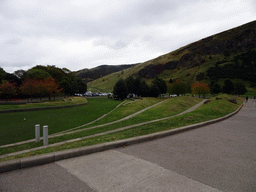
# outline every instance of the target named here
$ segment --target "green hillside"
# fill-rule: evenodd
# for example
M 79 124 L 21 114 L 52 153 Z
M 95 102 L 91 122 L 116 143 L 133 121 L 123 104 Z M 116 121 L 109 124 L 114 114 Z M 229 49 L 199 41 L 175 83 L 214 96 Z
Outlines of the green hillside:
M 129 68 L 135 65 L 136 64 L 132 64 L 128 65 L 128 64 L 126 65 L 103 65 L 90 69 L 83 69 L 76 72 L 75 73 L 77 76 L 87 83 L 94 80 L 112 73 L 124 70 L 125 69 Z
M 112 91 L 115 83 L 121 78 L 125 79 L 129 76 L 139 77 L 149 82 L 155 77 L 158 76 L 168 82 L 170 78 L 175 79 L 179 79 L 189 84 L 197 80 L 203 81 L 209 83 L 213 80 L 222 82 L 224 78 L 229 78 L 233 79 L 236 78 L 241 79 L 246 82 L 248 86 L 253 84 L 255 82 L 256 72 L 256 61 L 254 56 L 256 48 L 256 21 L 254 21 L 244 25 L 234 28 L 212 36 L 203 39 L 180 48 L 179 49 L 156 58 L 120 71 L 104 76 L 88 83 L 88 86 L 96 88 L 102 91 Z M 238 68 L 244 70 L 234 70 Z M 213 76 L 217 74 L 218 78 Z M 237 73 L 241 73 L 238 77 Z

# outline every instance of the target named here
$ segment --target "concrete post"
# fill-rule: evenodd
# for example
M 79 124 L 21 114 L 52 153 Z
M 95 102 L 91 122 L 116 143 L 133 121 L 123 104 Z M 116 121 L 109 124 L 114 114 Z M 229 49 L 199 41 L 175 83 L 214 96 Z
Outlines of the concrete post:
M 48 145 L 48 126 L 46 125 L 44 126 L 43 127 L 43 140 L 44 146 L 47 145 Z
M 40 124 L 36 124 L 35 127 L 35 142 L 40 142 Z

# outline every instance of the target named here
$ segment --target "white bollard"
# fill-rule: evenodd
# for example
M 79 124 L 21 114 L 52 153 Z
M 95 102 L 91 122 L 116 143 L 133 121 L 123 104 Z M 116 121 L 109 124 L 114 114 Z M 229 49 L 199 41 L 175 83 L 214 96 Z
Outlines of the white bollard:
M 48 126 L 46 125 L 44 126 L 43 127 L 43 140 L 44 146 L 47 145 L 48 145 Z
M 40 124 L 36 124 L 35 127 L 35 142 L 40 142 Z

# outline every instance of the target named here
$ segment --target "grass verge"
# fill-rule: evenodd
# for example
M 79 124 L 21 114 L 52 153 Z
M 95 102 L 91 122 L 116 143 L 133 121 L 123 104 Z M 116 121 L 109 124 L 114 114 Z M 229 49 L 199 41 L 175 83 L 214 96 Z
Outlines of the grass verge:
M 84 146 L 88 146 L 97 144 L 102 143 L 124 139 L 138 136 L 145 135 L 161 131 L 168 130 L 193 124 L 209 120 L 218 118 L 226 115 L 234 111 L 243 103 L 244 99 L 235 97 L 239 104 L 233 104 L 226 100 L 234 97 L 226 95 L 222 95 L 223 99 L 221 100 L 216 100 L 213 97 L 210 102 L 201 106 L 195 110 L 186 114 L 161 121 L 121 131 L 114 133 L 104 135 L 82 140 L 80 141 L 69 143 L 54 147 L 50 147 L 48 148 L 26 153 L 19 155 L 4 158 L 0 159 L 0 161 L 4 161 L 19 158 L 25 157 L 58 151 L 62 150 L 75 148 Z

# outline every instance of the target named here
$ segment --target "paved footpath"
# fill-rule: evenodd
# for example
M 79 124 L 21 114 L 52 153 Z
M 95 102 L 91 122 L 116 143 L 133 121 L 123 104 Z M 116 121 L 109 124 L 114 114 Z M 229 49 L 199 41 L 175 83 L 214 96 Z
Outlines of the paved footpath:
M 107 191 L 111 192 L 132 191 L 205 191 L 256 191 L 256 109 L 253 104 L 252 99 L 241 109 L 242 110 L 232 117 L 223 121 L 193 130 L 148 142 L 130 146 L 65 160 L 54 163 L 14 171 L 0 174 L 0 191 Z

